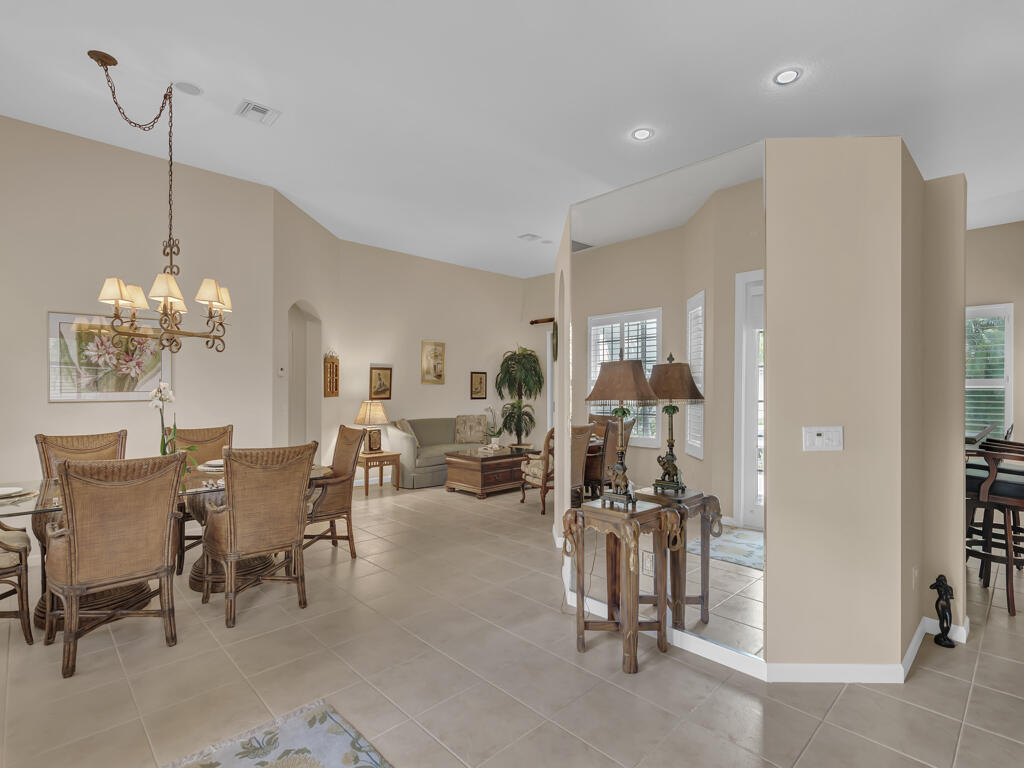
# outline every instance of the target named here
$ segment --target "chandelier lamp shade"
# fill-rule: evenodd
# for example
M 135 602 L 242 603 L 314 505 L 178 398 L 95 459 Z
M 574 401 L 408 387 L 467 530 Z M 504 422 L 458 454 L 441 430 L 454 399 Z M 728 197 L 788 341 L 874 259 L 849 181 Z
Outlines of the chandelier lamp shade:
M 104 72 L 113 101 L 123 119 L 131 126 L 143 131 L 152 131 L 166 109 L 168 129 L 168 235 L 162 246 L 162 253 L 167 262 L 155 278 L 147 295 L 139 285 L 128 284 L 119 277 L 106 277 L 97 300 L 112 307 L 110 326 L 115 337 L 156 340 L 161 348 L 174 353 L 180 351 L 182 338 L 195 338 L 204 340 L 206 347 L 218 351 L 224 351 L 226 329 L 225 314 L 233 311 L 229 289 L 210 277 L 203 278 L 195 297 L 197 303 L 205 306 L 206 331 L 187 331 L 180 326 L 188 308 L 176 278 L 181 272 L 174 259 L 180 255 L 180 242 L 173 234 L 173 84 L 166 87 L 157 116 L 145 123 L 138 123 L 129 118 L 119 102 L 109 69 L 117 64 L 117 60 L 107 53 L 91 50 L 88 55 Z M 138 322 L 138 312 L 151 310 L 149 300 L 154 300 L 160 328 L 141 327 Z

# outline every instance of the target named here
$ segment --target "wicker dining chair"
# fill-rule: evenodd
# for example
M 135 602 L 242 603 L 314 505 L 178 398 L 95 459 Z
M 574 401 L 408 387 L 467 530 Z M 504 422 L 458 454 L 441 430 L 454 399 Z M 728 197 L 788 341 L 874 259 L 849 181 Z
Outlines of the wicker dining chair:
M 117 432 L 108 433 L 60 436 L 37 434 L 35 438 L 39 455 L 43 478 L 48 480 L 57 477 L 57 465 L 61 460 L 88 461 L 124 459 L 128 431 L 123 429 Z M 57 512 L 50 515 L 37 514 L 32 516 L 32 531 L 40 546 L 41 561 L 45 563 L 47 551 L 46 544 L 46 529 L 50 522 L 60 523 L 63 513 Z M 46 589 L 46 568 L 41 568 L 41 593 L 45 595 Z
M 78 638 L 113 619 L 129 616 L 162 617 L 167 646 L 177 644 L 173 597 L 173 574 L 178 492 L 185 456 L 181 454 L 139 459 L 104 461 L 60 461 L 57 467 L 65 504 L 63 526 L 52 523 L 47 527 L 47 575 L 45 644 L 54 642 L 57 620 L 63 620 L 63 643 L 62 676 L 69 677 L 75 673 Z M 80 610 L 80 600 L 90 593 L 159 580 L 159 587 L 150 590 L 149 598 L 159 597 L 160 609 Z M 58 609 L 55 598 L 59 598 L 63 607 Z
M 17 610 L 0 611 L 0 618 L 19 618 L 26 644 L 33 644 L 28 596 L 28 557 L 31 547 L 31 541 L 25 529 L 14 528 L 0 521 L 0 583 L 12 588 L 0 595 L 0 600 L 17 594 L 18 606 Z
M 310 473 L 318 442 L 313 440 L 310 444 L 289 447 L 254 449 L 224 449 L 226 505 L 208 510 L 203 542 L 203 603 L 209 602 L 212 585 L 212 561 L 220 562 L 224 569 L 225 623 L 228 628 L 235 626 L 237 594 L 264 581 L 287 581 L 296 583 L 300 608 L 307 606 L 303 554 L 304 531 L 307 520 L 307 503 L 312 493 L 308 490 Z M 284 553 L 284 558 L 267 571 L 243 584 L 238 584 L 237 572 L 239 560 L 260 555 L 273 555 Z M 284 567 L 285 575 L 273 575 Z
M 194 460 L 197 466 L 209 461 L 223 458 L 223 449 L 232 447 L 233 425 L 207 428 L 177 428 L 177 435 L 172 450 L 183 450 L 195 446 L 195 451 L 187 451 L 187 462 Z M 176 563 L 176 572 L 179 576 L 183 572 L 185 551 L 201 545 L 203 534 L 186 534 L 186 526 L 193 518 L 184 502 L 179 502 L 182 517 L 177 531 L 178 545 Z M 173 428 L 167 427 L 164 432 L 167 437 L 171 436 Z
M 365 433 L 363 429 L 354 429 L 340 425 L 331 466 L 331 476 L 316 481 L 314 490 L 319 489 L 319 493 L 310 505 L 306 525 L 329 523 L 328 527 L 315 534 L 304 534 L 306 548 L 323 539 L 329 539 L 335 548 L 340 540 L 348 542 L 351 558 L 357 558 L 352 525 L 352 497 L 356 468 Z M 347 526 L 347 534 L 342 536 L 337 535 L 336 522 L 343 518 Z

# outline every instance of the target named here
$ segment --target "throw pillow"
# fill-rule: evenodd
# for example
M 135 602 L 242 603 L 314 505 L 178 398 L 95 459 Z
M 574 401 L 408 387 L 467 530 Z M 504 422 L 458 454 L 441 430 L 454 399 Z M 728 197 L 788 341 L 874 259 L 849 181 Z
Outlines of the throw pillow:
M 402 418 L 395 421 L 395 425 L 398 429 L 414 437 L 416 448 L 420 448 L 420 442 L 415 432 L 407 419 Z
M 487 416 L 483 414 L 478 415 L 456 415 L 456 443 L 486 443 Z

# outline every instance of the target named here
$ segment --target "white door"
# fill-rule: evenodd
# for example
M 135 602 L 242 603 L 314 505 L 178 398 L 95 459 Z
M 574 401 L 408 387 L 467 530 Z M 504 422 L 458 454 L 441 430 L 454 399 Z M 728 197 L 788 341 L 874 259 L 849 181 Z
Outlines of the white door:
M 764 378 L 764 271 L 759 271 L 737 275 L 736 298 L 736 340 L 735 475 L 734 490 L 736 507 L 734 511 L 735 523 L 743 527 L 764 530 L 764 409 L 765 401 Z

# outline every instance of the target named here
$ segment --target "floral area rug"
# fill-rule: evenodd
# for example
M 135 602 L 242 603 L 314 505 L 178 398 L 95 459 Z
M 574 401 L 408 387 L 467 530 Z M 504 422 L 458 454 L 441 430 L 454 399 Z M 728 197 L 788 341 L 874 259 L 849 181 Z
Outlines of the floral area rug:
M 764 571 L 764 533 L 760 531 L 750 530 L 725 526 L 721 537 L 711 538 L 710 554 L 711 558 L 753 568 L 759 570 Z M 700 555 L 700 541 L 699 537 L 687 541 L 687 553 Z
M 330 706 L 321 700 L 257 728 L 216 745 L 211 746 L 192 756 L 176 761 L 164 768 L 336 768 L 344 765 L 353 768 L 393 768 L 365 738 Z

